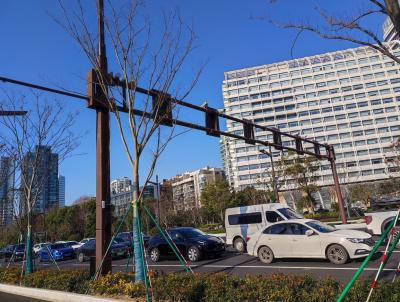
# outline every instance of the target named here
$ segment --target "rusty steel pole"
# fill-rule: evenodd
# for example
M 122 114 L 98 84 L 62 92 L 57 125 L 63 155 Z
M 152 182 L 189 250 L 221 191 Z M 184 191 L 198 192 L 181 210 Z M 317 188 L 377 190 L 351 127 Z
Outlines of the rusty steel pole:
M 106 108 L 96 108 L 96 267 L 100 267 L 101 263 L 111 239 L 111 211 L 110 188 L 110 151 L 109 153 L 110 144 L 109 110 Z M 107 73 L 107 63 L 104 30 L 104 7 L 103 0 L 97 0 L 98 41 L 98 57 L 99 73 L 104 80 Z M 102 276 L 112 271 L 112 263 L 110 251 L 105 257 L 100 272 Z M 107 102 L 107 87 L 105 87 L 102 98 L 103 102 Z
M 347 220 L 344 205 L 343 197 L 342 195 L 336 168 L 335 156 L 333 146 L 329 146 L 329 150 L 328 148 L 329 153 L 328 155 L 332 170 L 335 187 L 335 189 L 337 197 L 341 219 L 343 224 L 347 224 Z

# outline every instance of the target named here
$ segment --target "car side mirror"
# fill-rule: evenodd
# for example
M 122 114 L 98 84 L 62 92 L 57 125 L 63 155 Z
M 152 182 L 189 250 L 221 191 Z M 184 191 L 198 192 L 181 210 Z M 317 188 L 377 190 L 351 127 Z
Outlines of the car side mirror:
M 314 231 L 312 230 L 306 230 L 305 234 L 308 236 L 310 236 L 314 235 Z

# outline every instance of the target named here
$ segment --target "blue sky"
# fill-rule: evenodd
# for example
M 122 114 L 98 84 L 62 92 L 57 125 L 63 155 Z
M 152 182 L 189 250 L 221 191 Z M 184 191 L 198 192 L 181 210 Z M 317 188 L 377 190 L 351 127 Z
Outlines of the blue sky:
M 259 17 L 267 16 L 277 20 L 309 20 L 316 23 L 312 9 L 316 3 L 324 3 L 324 7 L 334 12 L 357 10 L 368 1 L 311 1 L 281 0 L 274 4 L 264 0 L 243 1 L 237 0 L 211 0 L 195 1 L 173 0 L 147 0 L 145 9 L 147 13 L 158 12 L 162 9 L 178 8 L 186 22 L 192 23 L 198 37 L 196 50 L 192 54 L 189 64 L 208 61 L 198 84 L 186 100 L 199 105 L 206 99 L 210 106 L 219 108 L 223 106 L 221 87 L 224 71 L 271 63 L 291 59 L 290 49 L 296 32 L 280 29 L 265 21 L 255 20 L 250 16 Z M 60 13 L 57 2 L 52 0 L 34 1 L 11 0 L 3 1 L 0 13 L 0 75 L 50 86 L 59 86 L 80 92 L 85 92 L 85 76 L 90 64 L 77 45 L 63 29 L 53 21 L 49 14 L 56 15 Z M 63 162 L 60 168 L 60 173 L 66 176 L 66 204 L 70 203 L 81 195 L 95 195 L 95 112 L 86 108 L 82 101 L 51 95 L 43 95 L 49 99 L 55 98 L 67 102 L 69 109 L 80 112 L 76 131 L 87 131 L 86 135 L 75 155 Z M 173 141 L 160 159 L 156 172 L 160 179 L 168 178 L 182 172 L 200 168 L 207 165 L 221 167 L 218 138 L 206 136 L 204 133 L 192 130 Z M 303 34 L 294 48 L 294 57 L 302 57 L 355 46 L 351 43 L 323 40 L 312 34 Z M 118 133 L 113 126 L 111 137 L 111 179 L 130 175 L 128 163 L 122 150 Z M 383 18 L 368 21 L 373 29 L 379 34 Z M 7 89 L 16 92 L 23 91 L 21 88 L 0 83 L 0 89 Z M 186 69 L 187 76 L 191 77 L 190 68 Z M 153 27 L 158 28 L 157 17 Z M 94 12 L 88 11 L 94 18 Z

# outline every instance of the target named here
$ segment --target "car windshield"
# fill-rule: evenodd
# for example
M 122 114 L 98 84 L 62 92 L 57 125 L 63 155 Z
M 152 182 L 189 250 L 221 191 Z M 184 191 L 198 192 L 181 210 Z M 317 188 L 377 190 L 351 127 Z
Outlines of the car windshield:
M 50 249 L 60 249 L 68 247 L 65 245 L 67 244 L 61 243 L 57 243 L 59 244 L 54 244 L 50 245 Z
M 186 238 L 192 238 L 205 235 L 206 234 L 197 229 L 193 228 L 189 228 L 187 229 L 180 229 L 179 232 Z
M 303 216 L 297 213 L 289 208 L 281 208 L 276 210 L 280 213 L 287 219 L 300 219 L 304 218 Z
M 335 227 L 328 225 L 319 221 L 308 221 L 310 222 L 306 222 L 306 226 L 307 225 L 318 231 L 322 233 L 327 233 L 332 232 L 336 230 Z

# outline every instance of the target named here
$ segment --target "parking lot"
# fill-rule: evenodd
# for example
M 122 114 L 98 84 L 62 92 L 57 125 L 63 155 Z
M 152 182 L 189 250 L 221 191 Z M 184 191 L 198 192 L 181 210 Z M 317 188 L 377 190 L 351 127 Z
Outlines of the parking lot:
M 311 274 L 318 277 L 330 276 L 343 282 L 348 282 L 363 261 L 361 260 L 351 261 L 343 265 L 334 265 L 326 260 L 304 259 L 277 259 L 274 263 L 266 265 L 262 263 L 256 258 L 248 255 L 235 252 L 232 248 L 228 248 L 221 258 L 215 259 L 205 259 L 195 263 L 191 263 L 192 271 L 209 273 L 222 272 L 243 276 L 247 274 L 253 275 L 277 273 L 304 275 L 302 274 Z M 177 260 L 169 259 L 154 263 L 149 261 L 150 269 L 160 272 L 166 273 L 171 272 L 184 271 L 184 269 Z M 381 277 L 390 280 L 393 278 L 394 272 L 400 260 L 400 249 L 395 250 L 384 271 L 382 272 Z M 370 277 L 374 276 L 379 265 L 381 253 L 377 253 L 362 273 L 360 277 Z M 89 269 L 89 262 L 80 263 L 76 259 L 57 262 L 60 269 L 73 268 L 80 268 Z M 128 259 L 113 260 L 113 271 L 126 271 Z M 36 262 L 37 267 L 44 268 L 56 268 L 53 263 L 44 263 Z M 133 267 L 132 260 L 128 265 L 128 270 L 132 271 Z M 21 266 L 21 262 L 11 263 L 11 266 Z M 0 264 L 4 267 L 7 263 Z M 379 250 L 383 251 L 384 247 Z

